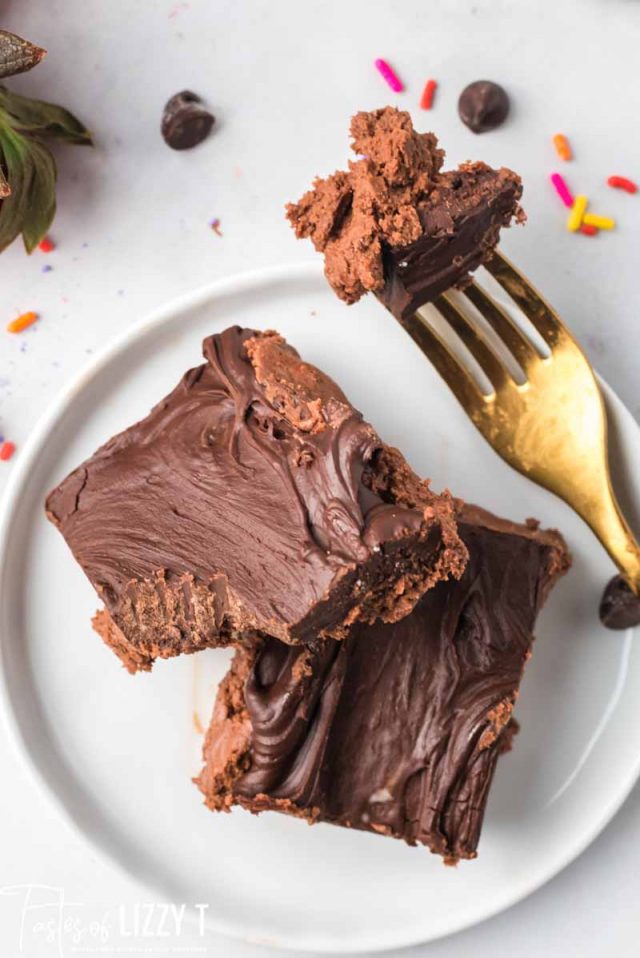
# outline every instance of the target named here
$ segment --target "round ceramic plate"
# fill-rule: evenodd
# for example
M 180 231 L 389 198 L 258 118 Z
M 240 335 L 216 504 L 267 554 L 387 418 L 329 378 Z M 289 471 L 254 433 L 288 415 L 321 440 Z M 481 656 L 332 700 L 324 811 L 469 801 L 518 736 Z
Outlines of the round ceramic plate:
M 211 926 L 231 935 L 293 948 L 332 951 L 376 950 L 426 941 L 468 926 L 508 906 L 546 882 L 591 842 L 623 801 L 639 772 L 640 746 L 629 730 L 640 727 L 640 653 L 630 633 L 609 633 L 599 625 L 596 605 L 613 568 L 589 531 L 564 504 L 511 471 L 482 440 L 422 354 L 373 297 L 347 310 L 327 288 L 318 265 L 267 271 L 219 283 L 186 297 L 132 329 L 92 363 L 47 414 L 22 452 L 6 500 L 0 526 L 0 629 L 5 712 L 23 754 L 61 810 L 94 847 L 146 885 L 159 901 L 208 903 Z M 385 838 L 324 825 L 313 826 L 272 813 L 255 818 L 242 810 L 219 816 L 206 810 L 190 778 L 198 771 L 201 734 L 230 655 L 215 650 L 158 663 L 151 675 L 129 676 L 88 624 L 97 604 L 95 594 L 42 510 L 45 493 L 107 438 L 144 415 L 199 358 L 202 337 L 233 323 L 282 332 L 306 358 L 332 375 L 386 440 L 400 447 L 417 471 L 459 495 L 518 521 L 532 515 L 564 532 L 575 557 L 573 570 L 554 592 L 538 623 L 535 653 L 526 674 L 516 713 L 522 727 L 513 751 L 499 761 L 477 860 L 449 869 L 427 851 Z M 619 401 L 607 390 L 619 487 L 626 507 L 640 515 L 640 489 L 631 483 L 640 473 L 639 428 Z

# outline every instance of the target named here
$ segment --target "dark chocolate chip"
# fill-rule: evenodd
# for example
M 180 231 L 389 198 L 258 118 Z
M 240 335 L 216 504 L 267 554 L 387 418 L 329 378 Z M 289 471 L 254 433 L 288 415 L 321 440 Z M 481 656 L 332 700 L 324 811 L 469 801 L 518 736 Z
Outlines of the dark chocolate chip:
M 490 81 L 482 80 L 469 84 L 461 93 L 458 103 L 458 111 L 461 119 L 474 133 L 480 133 L 492 130 L 500 126 L 505 120 L 508 114 L 510 105 L 508 96 L 503 87 Z
M 605 589 L 601 601 L 599 611 L 600 618 L 604 626 L 611 629 L 621 630 L 640 625 L 640 598 L 634 594 L 622 576 L 616 575 L 610 580 Z
M 192 148 L 205 139 L 210 132 L 215 122 L 214 116 L 201 106 L 201 98 L 189 91 L 183 91 L 170 98 L 165 107 L 163 113 L 161 128 L 161 132 L 165 141 L 172 149 L 181 150 Z

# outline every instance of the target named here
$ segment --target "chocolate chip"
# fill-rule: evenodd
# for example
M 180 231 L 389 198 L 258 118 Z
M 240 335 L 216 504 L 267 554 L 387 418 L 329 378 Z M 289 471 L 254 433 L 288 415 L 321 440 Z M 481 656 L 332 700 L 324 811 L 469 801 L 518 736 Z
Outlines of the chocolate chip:
M 510 105 L 508 96 L 503 87 L 490 81 L 482 80 L 469 84 L 461 93 L 458 103 L 458 111 L 461 119 L 474 133 L 480 133 L 492 130 L 500 126 L 505 120 L 508 114 Z
M 640 624 L 640 598 L 634 594 L 622 576 L 616 575 L 610 580 L 605 589 L 601 601 L 599 611 L 600 618 L 604 626 L 611 629 L 621 630 L 633 627 Z
M 165 141 L 172 149 L 181 150 L 192 148 L 201 142 L 208 136 L 215 122 L 214 116 L 201 106 L 201 98 L 189 91 L 183 91 L 170 98 L 164 108 L 161 126 L 161 132 Z

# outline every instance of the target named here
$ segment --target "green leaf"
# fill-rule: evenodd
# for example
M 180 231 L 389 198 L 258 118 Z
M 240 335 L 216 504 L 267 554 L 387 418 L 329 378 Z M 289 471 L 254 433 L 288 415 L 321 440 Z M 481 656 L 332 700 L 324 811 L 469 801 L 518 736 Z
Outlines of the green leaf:
M 45 236 L 51 225 L 56 211 L 56 194 L 55 190 L 57 173 L 54 158 L 46 147 L 36 141 L 29 141 L 29 150 L 34 173 L 31 182 L 22 225 L 22 236 L 27 253 L 31 253 Z
M 33 172 L 33 165 L 29 156 L 24 138 L 14 133 L 4 124 L 0 122 L 0 146 L 3 156 L 3 162 L 7 172 L 7 179 L 11 188 L 11 195 L 2 200 L 0 207 L 0 252 L 10 245 L 16 237 L 20 234 L 26 210 Z
M 0 253 L 22 232 L 26 252 L 31 253 L 46 234 L 56 212 L 56 167 L 54 159 L 41 137 L 52 137 L 69 143 L 92 144 L 91 135 L 72 113 L 57 105 L 20 96 L 0 85 Z
M 53 219 L 56 207 L 55 194 L 56 172 L 55 162 L 49 151 L 43 144 L 23 136 L 0 121 L 0 146 L 7 171 L 7 178 L 12 192 L 0 205 L 0 252 L 10 244 L 21 232 L 27 252 L 31 253 L 45 235 Z
M 46 50 L 40 48 L 16 35 L 0 29 L 0 78 L 6 77 L 28 71 L 38 64 L 46 54 Z
M 55 104 L 21 96 L 0 85 L 0 108 L 9 114 L 11 125 L 17 130 L 26 133 L 48 136 L 78 145 L 92 145 L 92 135 L 71 112 Z

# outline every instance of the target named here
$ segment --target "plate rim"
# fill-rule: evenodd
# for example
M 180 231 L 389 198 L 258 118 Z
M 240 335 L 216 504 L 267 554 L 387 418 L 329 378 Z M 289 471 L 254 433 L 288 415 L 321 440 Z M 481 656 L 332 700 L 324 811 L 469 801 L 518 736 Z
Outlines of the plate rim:
M 315 260 L 289 264 L 281 264 L 241 272 L 203 285 L 172 298 L 169 302 L 146 313 L 109 341 L 89 359 L 61 390 L 30 432 L 0 500 L 0 593 L 10 559 L 10 542 L 14 512 L 33 463 L 40 453 L 52 428 L 86 386 L 127 348 L 156 328 L 169 322 L 177 315 L 221 297 L 296 278 L 300 280 L 320 278 L 322 266 Z M 307 937 L 301 940 L 294 936 L 276 941 L 245 932 L 235 923 L 226 921 L 223 916 L 208 916 L 206 924 L 210 930 L 249 943 L 305 952 L 343 953 L 382 952 L 392 949 L 416 946 L 461 932 L 503 912 L 540 889 L 578 858 L 610 822 L 624 803 L 640 775 L 640 748 L 635 763 L 631 766 L 623 786 L 589 828 L 564 853 L 544 877 L 537 876 L 487 909 L 485 905 L 478 914 L 468 913 L 462 921 L 448 930 L 431 934 L 417 929 L 402 938 L 385 940 L 378 934 L 373 942 L 362 936 L 356 941 L 341 943 L 321 936 L 312 944 Z M 79 842 L 117 874 L 125 876 L 150 892 L 159 891 L 148 881 L 143 879 L 104 842 L 75 821 L 67 804 L 41 769 L 13 706 L 5 660 L 7 653 L 4 640 L 0 633 L 0 713 L 2 724 L 15 756 L 30 780 Z M 608 410 L 613 413 L 619 425 L 636 429 L 640 440 L 640 426 L 616 392 L 598 375 Z

